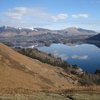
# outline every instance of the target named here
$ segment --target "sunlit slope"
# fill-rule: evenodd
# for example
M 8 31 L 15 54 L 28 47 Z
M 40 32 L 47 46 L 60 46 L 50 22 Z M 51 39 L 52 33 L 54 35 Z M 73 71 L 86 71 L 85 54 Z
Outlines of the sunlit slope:
M 34 59 L 32 59 L 20 54 L 8 47 L 2 44 L 0 44 L 0 91 L 9 91 L 11 90 L 16 91 L 24 89 L 29 90 L 35 91 L 42 90 L 60 90 L 65 89 L 69 87 L 76 86 L 78 84 L 77 79 L 77 77 L 70 75 L 64 72 L 62 68 L 56 67 L 46 64 Z

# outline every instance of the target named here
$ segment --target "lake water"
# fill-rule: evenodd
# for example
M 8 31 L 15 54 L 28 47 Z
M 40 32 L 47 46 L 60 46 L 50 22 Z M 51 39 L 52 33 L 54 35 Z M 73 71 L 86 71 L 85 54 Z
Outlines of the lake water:
M 57 44 L 53 44 L 49 47 L 45 47 L 47 46 L 42 47 L 38 47 L 38 49 L 45 52 L 50 53 L 56 56 L 56 57 L 60 57 L 64 60 L 70 63 L 71 64 L 76 64 L 82 68 L 84 70 L 89 72 L 94 73 L 96 69 L 100 69 L 100 48 L 99 48 L 94 45 L 88 44 L 72 45 Z

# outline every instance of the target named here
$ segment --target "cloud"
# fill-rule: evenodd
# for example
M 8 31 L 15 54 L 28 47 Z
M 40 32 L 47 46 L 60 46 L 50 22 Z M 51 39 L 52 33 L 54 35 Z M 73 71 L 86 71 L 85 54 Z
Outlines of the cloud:
M 7 15 L 5 16 L 16 20 L 20 20 L 26 17 L 30 19 L 30 17 L 34 19 L 34 18 L 45 19 L 46 20 L 51 18 L 50 14 L 43 10 L 44 9 L 35 8 L 21 7 L 14 7 L 16 8 L 10 9 L 3 14 Z
M 67 55 L 63 54 L 59 54 L 57 50 L 54 50 L 53 54 L 55 57 L 59 57 L 63 60 L 68 60 L 69 58 Z
M 67 14 L 63 13 L 62 13 L 55 15 L 49 13 L 43 9 L 35 8 L 21 7 L 16 7 L 12 9 L 10 9 L 6 12 L 4 14 L 8 17 L 12 19 L 19 20 L 21 20 L 25 17 L 30 18 L 30 17 L 34 19 L 35 18 L 41 20 L 41 19 L 47 21 L 51 21 L 56 22 L 61 20 L 65 20 L 68 16 Z
M 81 56 L 77 55 L 74 55 L 70 58 L 74 59 L 83 60 L 87 60 L 89 57 L 86 55 Z
M 0 12 L 0 25 L 5 25 L 17 27 L 41 27 L 55 29 L 64 28 L 66 25 L 66 27 L 74 25 L 77 26 L 82 25 L 82 24 L 87 22 L 83 22 L 79 23 L 79 21 L 75 22 L 76 20 L 73 21 L 73 19 L 71 19 L 72 17 L 77 19 L 78 18 L 87 18 L 88 16 L 88 14 L 81 14 L 83 13 L 79 14 L 71 15 L 66 13 L 60 12 L 56 14 L 51 13 L 47 11 L 47 9 L 35 7 L 25 7 L 21 6 L 23 7 L 19 6 L 21 7 L 16 7 L 8 9 L 4 12 Z
M 68 14 L 64 13 L 59 14 L 54 16 L 51 16 L 52 20 L 55 22 L 59 21 L 60 20 L 64 20 L 68 18 Z
M 28 14 L 29 9 L 24 7 L 16 7 L 12 9 L 7 10 L 9 11 L 4 13 L 6 14 L 5 15 L 11 18 L 20 20 L 20 18 L 21 20 L 23 16 L 27 14 Z
M 60 56 L 62 60 L 68 60 L 70 58 L 66 55 L 62 54 L 63 55 L 58 55 Z
M 73 13 L 72 18 L 88 18 L 90 16 L 87 14 L 74 14 Z
M 53 54 L 55 57 L 59 57 L 59 53 L 55 50 L 54 50 Z

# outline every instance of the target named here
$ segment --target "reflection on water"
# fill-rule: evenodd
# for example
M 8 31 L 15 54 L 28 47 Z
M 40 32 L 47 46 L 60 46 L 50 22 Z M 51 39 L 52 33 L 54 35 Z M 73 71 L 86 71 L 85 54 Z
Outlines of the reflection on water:
M 70 63 L 72 64 L 76 64 L 82 68 L 86 71 L 90 72 L 94 72 L 96 69 L 100 69 L 100 48 L 99 48 L 94 45 L 87 44 L 73 45 L 69 44 L 71 45 L 67 44 L 69 45 L 59 44 L 53 44 L 49 47 L 45 47 L 47 46 L 42 47 L 38 47 L 38 49 L 45 52 L 55 54 L 53 55 L 61 57 L 64 61 L 65 60 Z

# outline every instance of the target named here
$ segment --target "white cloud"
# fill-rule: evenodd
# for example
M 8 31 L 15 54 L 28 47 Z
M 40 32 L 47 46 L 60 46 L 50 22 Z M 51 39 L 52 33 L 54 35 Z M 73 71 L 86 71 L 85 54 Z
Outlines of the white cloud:
M 74 59 L 83 60 L 87 60 L 89 57 L 86 55 L 81 56 L 77 55 L 74 55 L 70 58 Z
M 22 17 L 28 13 L 29 9 L 24 7 L 16 7 L 12 9 L 7 10 L 9 11 L 4 14 L 9 17 L 15 19 L 19 19 L 17 20 L 22 19 Z
M 55 15 L 49 13 L 43 9 L 38 8 L 34 8 L 22 7 L 16 7 L 12 9 L 10 9 L 6 12 L 5 13 L 6 16 L 12 19 L 19 20 L 24 19 L 24 17 L 28 17 L 26 18 L 32 17 L 33 19 L 36 18 L 40 20 L 42 19 L 43 22 L 43 20 L 47 21 L 51 21 L 56 22 L 61 20 L 65 20 L 68 16 L 67 14 L 63 13 L 62 13 Z
M 62 54 L 63 55 L 58 55 L 60 56 L 62 60 L 68 60 L 70 58 L 66 55 Z
M 30 19 L 30 17 L 34 19 L 34 18 L 45 19 L 46 20 L 51 18 L 50 14 L 41 9 L 37 8 L 33 8 L 23 7 L 16 7 L 12 9 L 10 9 L 6 12 L 4 14 L 8 17 L 16 20 L 20 20 L 23 19 L 24 21 L 24 17 L 26 17 Z
M 73 13 L 72 18 L 88 18 L 90 16 L 87 14 L 74 14 Z
M 78 20 L 77 22 L 75 22 L 71 19 L 70 21 L 70 16 L 72 19 L 72 17 L 77 19 L 78 18 L 87 18 L 88 16 L 89 15 L 84 13 L 83 15 L 82 13 L 80 14 L 70 15 L 66 13 L 61 12 L 57 14 L 49 13 L 46 9 L 42 8 L 26 7 L 14 7 L 16 8 L 12 8 L 0 13 L 0 24 L 3 25 L 13 26 L 22 27 L 44 27 L 53 29 L 57 29 L 62 28 L 66 26 L 66 27 L 68 26 L 72 26 L 72 24 L 76 26 L 80 25 L 79 24 Z M 71 23 L 66 23 L 66 18 L 68 22 L 69 20 L 70 22 Z M 85 22 L 81 22 L 81 26 L 83 23 L 87 23 Z M 71 22 L 72 21 L 74 22 Z M 56 23 L 53 23 L 54 22 Z
M 68 60 L 70 58 L 68 56 L 64 54 L 60 54 L 55 50 L 53 53 L 53 54 L 55 57 L 59 57 L 63 60 Z
M 66 20 L 64 19 L 68 18 L 68 14 L 64 13 L 60 14 L 54 16 L 51 16 L 51 18 L 52 18 L 54 22 L 56 22 L 60 20 Z

